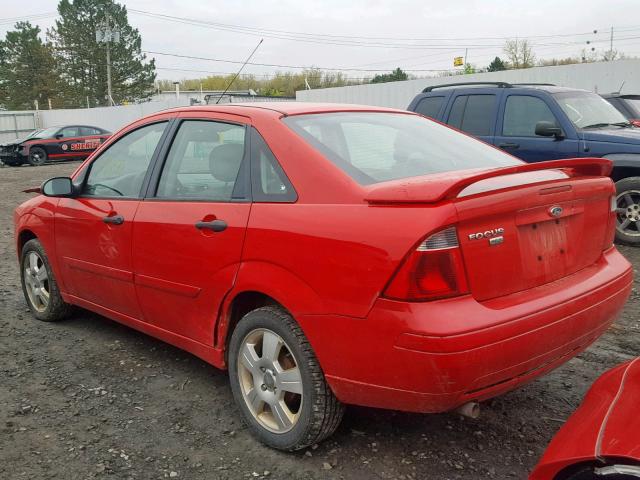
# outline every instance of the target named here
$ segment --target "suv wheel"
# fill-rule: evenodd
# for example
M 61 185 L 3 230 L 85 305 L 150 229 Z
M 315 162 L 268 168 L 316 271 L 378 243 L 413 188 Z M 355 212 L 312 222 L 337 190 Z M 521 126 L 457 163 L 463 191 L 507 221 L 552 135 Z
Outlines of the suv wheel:
M 616 236 L 616 240 L 622 243 L 632 245 L 636 245 L 640 244 L 640 177 L 629 177 L 616 182 L 616 189 L 617 193 L 616 200 L 616 211 L 617 217 Z
M 229 348 L 229 374 L 233 395 L 252 433 L 262 442 L 273 448 L 289 451 L 298 450 L 319 442 L 332 434 L 340 423 L 344 410 L 343 405 L 336 399 L 326 381 L 311 347 L 297 324 L 289 314 L 280 308 L 270 306 L 257 309 L 244 316 L 239 322 L 232 335 Z

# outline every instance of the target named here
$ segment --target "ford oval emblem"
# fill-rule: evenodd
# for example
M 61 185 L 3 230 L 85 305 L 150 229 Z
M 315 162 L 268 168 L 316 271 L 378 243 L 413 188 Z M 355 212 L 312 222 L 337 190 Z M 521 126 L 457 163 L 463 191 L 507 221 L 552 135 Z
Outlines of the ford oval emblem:
M 559 217 L 561 216 L 563 212 L 563 208 L 559 206 L 554 206 L 550 208 L 549 211 L 550 216 L 555 217 Z

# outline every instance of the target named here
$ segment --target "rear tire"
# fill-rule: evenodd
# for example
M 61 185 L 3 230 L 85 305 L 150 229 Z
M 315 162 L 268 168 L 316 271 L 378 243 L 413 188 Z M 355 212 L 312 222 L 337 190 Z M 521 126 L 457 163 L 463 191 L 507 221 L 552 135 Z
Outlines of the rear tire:
M 21 282 L 25 299 L 32 313 L 38 320 L 50 322 L 58 321 L 67 317 L 71 312 L 72 307 L 62 299 L 57 283 L 52 271 L 46 254 L 39 240 L 33 239 L 25 243 L 22 249 L 20 265 L 21 277 Z
M 616 233 L 616 242 L 634 246 L 640 245 L 640 177 L 628 177 L 616 182 L 616 214 L 617 218 Z
M 228 362 L 231 387 L 236 402 L 251 432 L 258 440 L 275 449 L 293 451 L 304 448 L 324 440 L 336 430 L 344 414 L 344 406 L 334 395 L 326 381 L 323 373 L 310 345 L 300 328 L 291 315 L 279 307 L 269 306 L 256 309 L 244 316 L 234 330 L 230 341 Z
M 34 147 L 29 150 L 28 162 L 33 166 L 40 166 L 44 164 L 47 160 L 47 153 L 43 148 L 39 147 Z

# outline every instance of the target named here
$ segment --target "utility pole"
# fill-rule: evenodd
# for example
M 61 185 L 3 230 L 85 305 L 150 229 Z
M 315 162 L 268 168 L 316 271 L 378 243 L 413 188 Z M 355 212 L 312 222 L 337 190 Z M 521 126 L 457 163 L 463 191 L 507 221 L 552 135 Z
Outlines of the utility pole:
M 96 33 L 96 41 L 99 43 L 105 43 L 106 45 L 107 96 L 107 100 L 111 106 L 115 106 L 112 93 L 111 62 L 110 43 L 118 43 L 120 39 L 120 31 L 111 27 L 111 17 L 107 14 L 103 22 L 97 26 Z
M 609 61 L 612 61 L 613 59 L 613 46 L 614 32 L 614 28 L 612 25 L 611 29 L 610 42 Z

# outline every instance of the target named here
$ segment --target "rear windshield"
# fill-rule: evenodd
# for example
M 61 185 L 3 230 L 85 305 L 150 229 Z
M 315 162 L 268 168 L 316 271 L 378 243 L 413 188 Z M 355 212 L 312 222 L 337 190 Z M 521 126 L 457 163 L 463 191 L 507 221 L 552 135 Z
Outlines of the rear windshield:
M 397 113 L 361 112 L 343 112 L 293 116 L 285 118 L 284 122 L 299 135 L 357 182 L 364 185 L 404 178 L 458 170 L 482 168 L 490 169 L 520 164 L 519 160 L 481 142 L 421 116 Z

